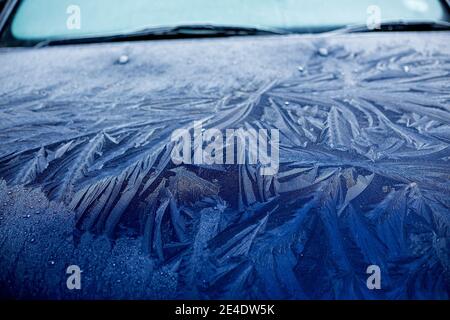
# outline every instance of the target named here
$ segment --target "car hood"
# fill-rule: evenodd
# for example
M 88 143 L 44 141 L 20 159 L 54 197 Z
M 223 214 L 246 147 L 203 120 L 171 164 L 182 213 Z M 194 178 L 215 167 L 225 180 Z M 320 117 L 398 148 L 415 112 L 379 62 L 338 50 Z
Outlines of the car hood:
M 448 297 L 449 271 L 450 184 L 450 46 L 450 32 L 423 33 L 381 33 L 314 36 L 286 36 L 137 42 L 0 50 L 0 168 L 5 200 L 12 190 L 22 190 L 17 199 L 25 198 L 31 189 L 68 211 L 69 220 L 60 235 L 69 251 L 92 265 L 101 264 L 75 245 L 87 234 L 107 235 L 110 240 L 131 239 L 142 255 L 177 276 L 174 281 L 189 298 L 277 298 Z M 177 129 L 190 127 L 194 121 L 202 121 L 204 128 L 231 129 L 279 129 L 280 139 L 280 168 L 274 176 L 259 176 L 256 165 L 175 165 L 171 160 L 171 134 Z M 378 264 L 385 272 L 387 290 L 366 290 L 366 267 Z M 50 257 L 49 243 L 56 240 L 42 239 L 41 253 Z M 10 268 L 4 244 L 1 250 L 3 270 Z M 98 274 L 119 274 L 114 271 L 93 267 Z M 25 206 L 17 212 L 26 216 L 35 211 Z M 104 292 L 92 290 L 89 296 L 105 297 Z M 56 287 L 49 296 L 65 296 Z M 66 232 L 74 232 L 73 240 L 66 240 Z M 4 216 L 11 216 L 12 210 L 6 206 Z M 111 257 L 101 263 L 112 263 Z

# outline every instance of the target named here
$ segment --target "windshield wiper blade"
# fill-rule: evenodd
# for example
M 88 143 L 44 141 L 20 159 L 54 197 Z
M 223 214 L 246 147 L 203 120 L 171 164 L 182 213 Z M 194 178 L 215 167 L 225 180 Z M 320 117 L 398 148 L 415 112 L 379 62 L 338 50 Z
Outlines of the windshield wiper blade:
M 255 35 L 278 34 L 285 34 L 289 32 L 277 29 L 254 27 L 217 25 L 209 24 L 194 24 L 192 25 L 180 25 L 172 27 L 165 27 L 147 28 L 127 35 L 151 34 L 152 35 L 227 35 L 231 36 L 236 35 Z
M 266 28 L 234 26 L 204 25 L 183 25 L 164 27 L 147 28 L 129 33 L 105 36 L 94 36 L 77 38 L 57 39 L 45 40 L 36 44 L 36 47 L 42 47 L 56 45 L 107 42 L 134 40 L 176 39 L 181 38 L 218 37 L 260 35 L 281 35 L 290 33 L 284 30 Z
M 352 25 L 342 28 L 327 32 L 331 34 L 348 33 L 371 32 L 380 32 L 389 31 L 393 32 L 408 31 L 450 31 L 450 23 L 443 21 L 407 21 L 399 20 L 401 21 L 384 22 L 380 24 L 378 28 L 370 28 L 366 25 Z

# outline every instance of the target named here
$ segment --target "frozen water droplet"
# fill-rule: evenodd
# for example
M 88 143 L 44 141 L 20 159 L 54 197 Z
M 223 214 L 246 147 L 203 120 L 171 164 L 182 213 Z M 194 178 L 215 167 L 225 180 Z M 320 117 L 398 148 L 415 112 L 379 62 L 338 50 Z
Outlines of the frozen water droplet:
M 50 260 L 49 263 L 51 265 L 55 265 L 55 261 L 54 260 Z
M 32 215 L 28 214 L 23 217 L 25 218 L 30 218 L 31 216 Z
M 30 240 L 33 244 L 35 241 L 35 239 L 33 238 Z
M 378 62 L 376 66 L 376 69 L 382 71 L 380 70 L 384 70 L 386 67 L 384 63 L 380 62 Z
M 287 101 L 286 100 L 285 105 L 289 105 L 289 102 Z
M 323 48 L 320 48 L 318 52 L 319 54 L 320 55 L 326 57 L 324 56 L 328 56 L 329 53 L 327 48 L 321 47 Z
M 118 62 L 121 64 L 125 64 L 129 62 L 129 57 L 126 55 L 121 55 L 119 58 Z
M 410 71 L 410 67 L 408 66 L 404 66 L 403 69 L 405 72 L 409 72 Z
M 298 66 L 298 71 L 302 73 L 304 72 L 304 67 L 302 66 Z

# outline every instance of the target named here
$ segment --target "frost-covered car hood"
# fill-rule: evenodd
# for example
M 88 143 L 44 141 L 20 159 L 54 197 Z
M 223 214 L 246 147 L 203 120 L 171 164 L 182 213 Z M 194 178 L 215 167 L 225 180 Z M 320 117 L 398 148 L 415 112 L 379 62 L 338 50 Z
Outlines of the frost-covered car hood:
M 425 32 L 320 36 L 288 36 L 142 42 L 0 50 L 0 177 L 4 180 L 0 185 L 0 285 L 2 295 L 15 297 L 178 298 L 449 298 L 450 174 L 450 34 Z M 170 159 L 170 137 L 174 130 L 191 125 L 194 120 L 202 120 L 205 128 L 276 128 L 280 130 L 280 170 L 276 176 L 260 176 L 254 165 L 174 165 Z M 59 277 L 71 263 L 84 269 L 85 289 L 79 292 L 67 292 Z M 368 265 L 380 265 L 383 289 L 369 291 L 366 285 Z

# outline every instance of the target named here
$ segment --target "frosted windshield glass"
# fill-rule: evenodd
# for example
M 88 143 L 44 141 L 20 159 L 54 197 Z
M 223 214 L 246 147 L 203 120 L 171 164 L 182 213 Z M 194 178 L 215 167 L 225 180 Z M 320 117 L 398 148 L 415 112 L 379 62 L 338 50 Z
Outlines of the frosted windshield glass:
M 73 38 L 94 35 L 105 35 L 126 33 L 148 27 L 171 26 L 186 24 L 207 24 L 277 28 L 291 30 L 302 28 L 337 27 L 352 24 L 365 24 L 368 16 L 368 8 L 374 5 L 379 7 L 381 21 L 404 20 L 442 20 L 445 15 L 444 9 L 438 0 L 330 0 L 323 1 L 299 0 L 178 0 L 151 1 L 144 0 L 25 0 L 21 4 L 12 22 L 12 33 L 15 38 L 29 40 L 56 38 Z M 75 25 L 69 26 L 76 19 Z

